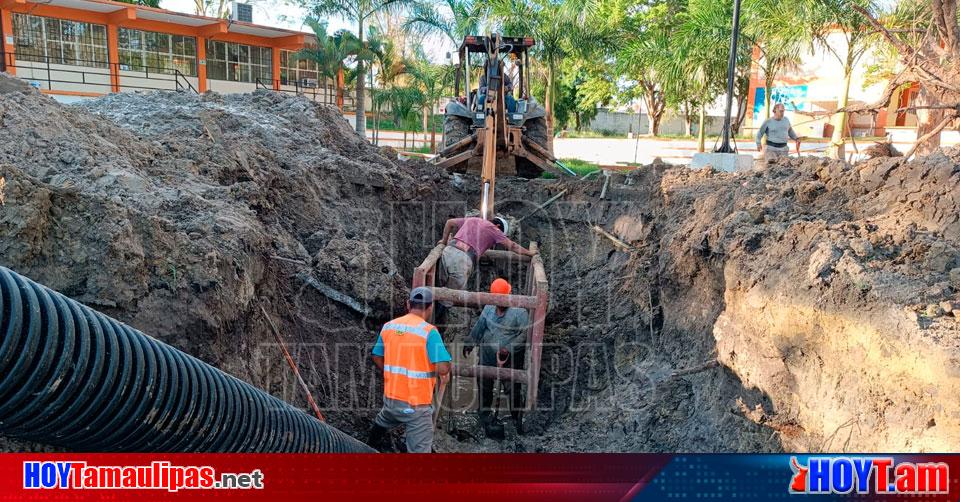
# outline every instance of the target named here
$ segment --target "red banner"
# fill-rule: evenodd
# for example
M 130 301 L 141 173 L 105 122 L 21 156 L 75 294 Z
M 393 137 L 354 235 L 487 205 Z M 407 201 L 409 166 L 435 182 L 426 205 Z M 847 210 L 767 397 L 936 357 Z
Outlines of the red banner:
M 421 500 L 425 498 L 451 497 L 455 500 L 620 500 L 636 494 L 671 458 L 667 455 L 400 455 L 182 454 L 4 454 L 0 456 L 0 500 L 121 500 L 142 499 L 199 500 L 212 497 L 291 502 L 299 500 Z

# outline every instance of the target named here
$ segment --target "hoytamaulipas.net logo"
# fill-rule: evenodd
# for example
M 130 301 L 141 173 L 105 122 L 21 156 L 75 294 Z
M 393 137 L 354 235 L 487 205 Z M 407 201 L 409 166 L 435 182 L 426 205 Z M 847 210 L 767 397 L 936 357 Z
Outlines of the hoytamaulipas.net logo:
M 178 466 L 165 461 L 154 461 L 148 465 L 126 466 L 90 465 L 82 461 L 24 461 L 23 466 L 24 470 L 23 485 L 24 489 L 142 489 L 165 490 L 171 492 L 194 489 L 254 489 L 259 490 L 264 488 L 264 475 L 259 469 L 243 473 L 218 473 L 212 466 Z
M 789 492 L 797 494 L 846 494 L 850 493 L 863 494 L 947 494 L 949 489 L 949 465 L 941 462 L 916 463 L 912 462 L 897 462 L 891 457 L 822 457 L 810 456 L 803 466 L 795 457 L 791 457 L 790 464 L 793 474 L 789 487 Z

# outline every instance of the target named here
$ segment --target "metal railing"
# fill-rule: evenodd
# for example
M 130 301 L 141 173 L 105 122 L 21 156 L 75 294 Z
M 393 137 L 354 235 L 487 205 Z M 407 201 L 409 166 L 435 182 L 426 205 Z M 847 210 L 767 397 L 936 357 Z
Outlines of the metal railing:
M 304 86 L 298 81 L 262 79 L 258 77 L 255 82 L 257 89 L 265 89 L 280 92 L 305 96 L 314 101 L 324 104 L 336 105 L 337 91 L 335 86 L 328 85 Z M 355 97 L 349 94 L 347 89 L 342 89 L 345 110 L 355 108 Z
M 95 92 L 111 93 L 115 86 L 121 90 L 175 90 L 181 92 L 199 93 L 187 76 L 177 69 L 144 66 L 132 68 L 124 64 L 82 59 L 41 57 L 31 56 L 27 59 L 18 59 L 16 54 L 2 51 L 4 71 L 14 70 L 18 77 L 28 81 L 37 83 L 39 87 L 49 90 L 65 90 L 54 88 L 70 85 L 93 86 Z M 140 79 L 157 82 L 157 86 L 151 85 L 125 83 L 123 79 Z

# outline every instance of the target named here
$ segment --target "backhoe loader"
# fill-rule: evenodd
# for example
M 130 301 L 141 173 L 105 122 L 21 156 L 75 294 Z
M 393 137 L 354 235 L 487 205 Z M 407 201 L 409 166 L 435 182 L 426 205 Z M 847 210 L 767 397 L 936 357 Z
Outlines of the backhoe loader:
M 547 135 L 546 116 L 544 108 L 531 97 L 529 91 L 529 50 L 534 44 L 533 38 L 503 37 L 497 33 L 486 36 L 466 36 L 459 50 L 460 65 L 455 81 L 455 98 L 446 105 L 444 123 L 444 149 L 438 153 L 436 164 L 455 172 L 479 173 L 482 179 L 480 215 L 485 218 L 492 218 L 496 178 L 497 174 L 536 178 L 546 171 L 559 174 L 562 167 L 554 158 Z M 478 74 L 470 62 L 478 59 L 483 60 Z

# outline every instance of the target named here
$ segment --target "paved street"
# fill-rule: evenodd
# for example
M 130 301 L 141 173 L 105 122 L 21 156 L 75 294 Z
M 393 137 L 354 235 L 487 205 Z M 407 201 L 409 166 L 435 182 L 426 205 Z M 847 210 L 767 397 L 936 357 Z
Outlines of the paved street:
M 559 158 L 575 158 L 604 165 L 615 165 L 636 162 L 643 164 L 649 163 L 658 157 L 666 162 L 676 164 L 688 164 L 697 149 L 697 141 L 693 139 L 659 139 L 642 137 L 638 139 L 614 138 L 557 138 L 554 142 L 555 155 Z M 378 144 L 399 149 L 404 148 L 403 132 L 395 131 L 380 131 L 380 138 Z M 803 155 L 824 156 L 828 143 L 808 141 L 802 144 L 801 151 Z M 406 150 L 430 144 L 430 134 L 407 133 Z M 847 141 L 847 154 L 853 153 L 854 160 L 859 158 L 858 152 L 868 147 L 873 143 L 861 140 L 856 142 Z M 752 141 L 738 140 L 737 145 L 740 152 L 756 156 L 760 155 Z M 902 152 L 908 151 L 912 143 L 897 143 L 893 145 Z M 707 143 L 707 151 L 713 150 L 715 139 Z M 437 133 L 437 145 L 442 145 L 442 134 Z M 943 146 L 951 146 L 953 143 L 945 138 Z M 368 139 L 372 138 L 372 131 L 367 130 Z M 353 115 L 345 116 L 352 124 Z

